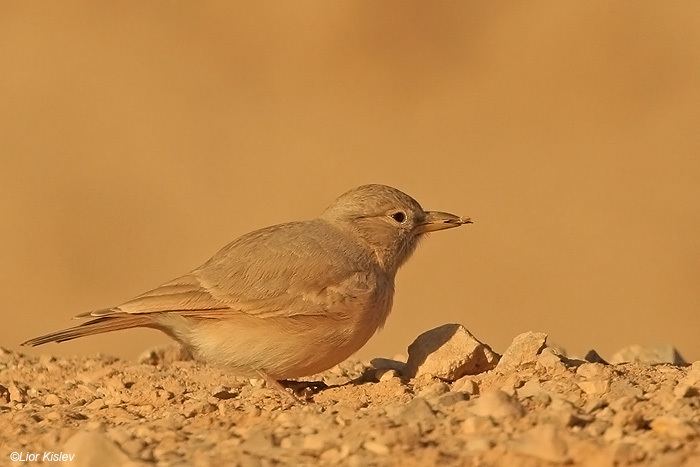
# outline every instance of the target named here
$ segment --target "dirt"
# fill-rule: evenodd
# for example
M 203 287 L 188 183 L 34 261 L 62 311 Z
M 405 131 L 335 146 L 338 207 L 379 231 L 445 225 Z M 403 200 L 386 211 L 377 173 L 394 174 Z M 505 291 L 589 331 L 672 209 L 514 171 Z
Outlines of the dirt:
M 420 362 L 407 365 L 401 356 L 369 362 L 348 361 L 308 381 L 323 381 L 328 387 L 297 388 L 297 401 L 259 380 L 243 379 L 196 361 L 176 347 L 146 352 L 137 362 L 98 355 L 67 358 L 33 357 L 0 348 L 0 464 L 49 463 L 63 459 L 67 465 L 240 465 L 244 466 L 333 464 L 340 465 L 515 465 L 522 466 L 555 465 L 615 466 L 620 465 L 700 466 L 700 363 L 593 363 L 565 356 L 560 350 L 546 346 L 544 334 L 528 333 L 517 337 L 495 367 L 476 374 L 454 374 L 455 368 L 469 369 L 461 349 L 459 365 L 451 365 L 447 380 L 424 372 L 411 379 L 407 367 L 420 368 Z M 460 349 L 452 343 L 432 343 L 441 359 L 453 358 L 439 348 Z M 603 360 L 592 352 L 589 360 Z

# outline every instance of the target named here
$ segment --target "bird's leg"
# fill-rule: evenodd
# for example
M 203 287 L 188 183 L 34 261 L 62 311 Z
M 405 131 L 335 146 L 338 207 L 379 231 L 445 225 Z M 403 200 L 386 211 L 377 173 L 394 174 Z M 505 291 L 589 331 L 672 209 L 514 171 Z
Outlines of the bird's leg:
M 281 384 L 277 380 L 273 378 L 263 371 L 257 369 L 257 373 L 266 383 L 267 387 L 276 390 L 281 393 L 289 400 L 296 404 L 297 403 L 304 403 L 305 401 L 296 396 L 293 392 L 291 393 Z

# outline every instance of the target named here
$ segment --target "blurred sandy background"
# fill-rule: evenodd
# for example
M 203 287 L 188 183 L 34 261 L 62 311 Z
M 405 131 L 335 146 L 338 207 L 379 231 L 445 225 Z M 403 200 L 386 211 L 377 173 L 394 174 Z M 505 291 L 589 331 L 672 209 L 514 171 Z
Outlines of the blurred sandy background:
M 674 343 L 688 359 L 700 359 L 700 2 L 670 2 L 164 2 L 0 2 L 0 238 L 1 346 L 14 348 L 23 339 L 69 325 L 74 314 L 120 302 L 195 267 L 238 234 L 271 224 L 315 216 L 341 192 L 365 182 L 392 184 L 417 198 L 426 207 L 474 216 L 476 225 L 433 235 L 399 274 L 394 310 L 385 329 L 361 351 L 362 358 L 401 352 L 419 332 L 446 322 L 460 322 L 501 352 L 516 333 L 541 329 L 574 354 L 593 347 L 606 355 L 626 344 Z M 155 331 L 136 330 L 43 347 L 39 351 L 63 354 L 98 352 L 133 357 L 150 344 L 168 341 Z

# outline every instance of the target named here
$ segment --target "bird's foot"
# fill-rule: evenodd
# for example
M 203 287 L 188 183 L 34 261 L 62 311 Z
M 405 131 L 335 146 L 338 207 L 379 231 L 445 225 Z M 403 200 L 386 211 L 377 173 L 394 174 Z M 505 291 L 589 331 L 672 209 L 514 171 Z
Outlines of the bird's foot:
M 296 404 L 300 403 L 305 404 L 318 391 L 327 387 L 326 383 L 311 381 L 295 381 L 283 380 L 279 381 L 266 374 L 265 372 L 258 370 L 257 372 L 266 383 L 267 387 L 282 393 L 287 400 Z

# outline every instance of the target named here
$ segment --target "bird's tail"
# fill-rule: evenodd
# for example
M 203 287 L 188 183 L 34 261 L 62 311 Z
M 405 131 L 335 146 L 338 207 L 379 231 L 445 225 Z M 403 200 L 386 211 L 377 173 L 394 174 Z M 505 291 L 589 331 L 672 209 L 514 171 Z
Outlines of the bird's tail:
M 109 316 L 100 317 L 70 328 L 58 331 L 24 341 L 21 346 L 36 346 L 52 342 L 61 342 L 71 340 L 76 338 L 119 330 L 138 327 L 155 327 L 154 319 L 146 314 L 133 314 L 122 313 Z

